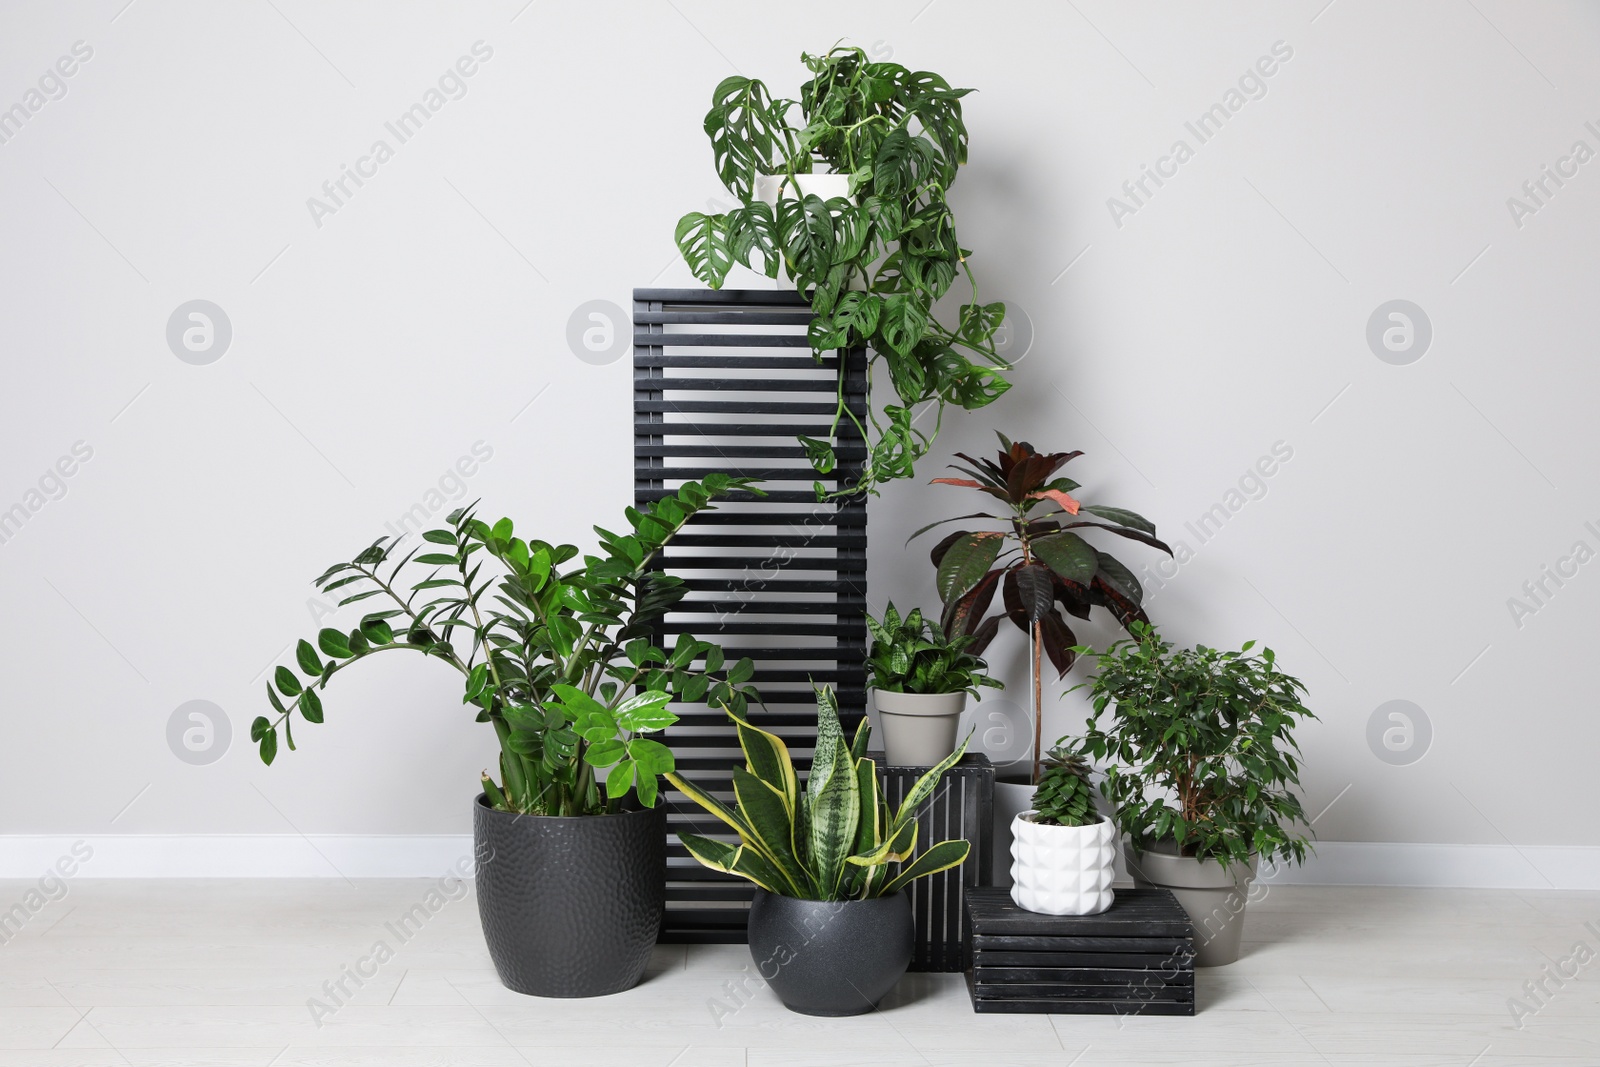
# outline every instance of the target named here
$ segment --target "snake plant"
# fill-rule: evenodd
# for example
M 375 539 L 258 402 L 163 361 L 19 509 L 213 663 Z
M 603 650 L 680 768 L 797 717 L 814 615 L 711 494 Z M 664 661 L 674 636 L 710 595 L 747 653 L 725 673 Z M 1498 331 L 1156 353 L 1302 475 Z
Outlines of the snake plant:
M 846 742 L 831 689 L 819 689 L 817 738 L 812 768 L 802 788 L 784 741 L 730 711 L 747 763 L 733 771 L 734 808 L 674 773 L 665 776 L 679 790 L 736 832 L 740 840 L 737 845 L 686 832 L 678 834 L 689 853 L 708 868 L 744 877 L 768 892 L 794 898 L 825 901 L 866 899 L 894 894 L 916 879 L 957 866 L 966 860 L 971 844 L 963 839 L 942 841 L 917 854 L 917 809 L 929 798 L 944 772 L 963 756 L 965 745 L 920 777 L 896 810 L 890 810 L 874 761 L 865 756 L 871 728 L 864 718 L 852 742 Z

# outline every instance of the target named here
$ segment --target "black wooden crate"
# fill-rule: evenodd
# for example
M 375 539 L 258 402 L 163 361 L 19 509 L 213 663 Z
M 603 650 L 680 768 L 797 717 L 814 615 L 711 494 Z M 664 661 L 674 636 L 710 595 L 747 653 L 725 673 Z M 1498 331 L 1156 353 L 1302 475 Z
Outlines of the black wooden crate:
M 973 964 L 966 976 L 975 1013 L 1005 1013 L 1189 1015 L 1195 1014 L 1195 978 L 1192 928 L 1187 915 L 1169 890 L 1154 888 L 1117 889 L 1111 910 L 1092 916 L 1050 916 L 1030 912 L 1013 903 L 1008 888 L 980 887 L 966 892 L 972 927 Z
M 966 901 L 968 890 L 991 882 L 993 799 L 995 771 L 987 756 L 970 753 L 948 771 L 918 815 L 918 850 L 939 841 L 965 838 L 973 848 L 961 866 L 913 882 L 906 892 L 912 904 L 916 935 L 911 971 L 958 972 L 966 970 L 970 962 L 970 923 Z M 927 768 L 885 767 L 880 773 L 889 807 L 894 810 Z

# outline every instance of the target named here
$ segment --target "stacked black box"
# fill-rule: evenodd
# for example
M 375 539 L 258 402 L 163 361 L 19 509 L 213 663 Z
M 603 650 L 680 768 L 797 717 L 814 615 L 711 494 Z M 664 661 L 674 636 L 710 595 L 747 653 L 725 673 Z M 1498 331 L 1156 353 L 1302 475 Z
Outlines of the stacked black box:
M 916 930 L 914 953 L 909 970 L 927 972 L 962 972 L 970 965 L 970 925 L 966 903 L 967 891 L 992 881 L 992 829 L 995 770 L 987 756 L 975 752 L 965 756 L 945 774 L 918 816 L 918 851 L 942 840 L 965 839 L 972 843 L 968 857 L 961 866 L 913 882 L 905 891 L 911 900 Z M 879 770 L 890 809 L 897 809 L 908 791 L 928 768 L 887 766 Z
M 968 973 L 968 985 L 975 1013 L 1005 1013 L 1193 1015 L 1195 1011 L 1192 927 L 1186 913 L 1167 889 L 1117 889 L 1111 910 L 1092 916 L 1050 916 L 1027 911 L 1013 903 L 1008 888 L 983 887 L 969 890 L 966 896 L 972 931 L 973 964 Z

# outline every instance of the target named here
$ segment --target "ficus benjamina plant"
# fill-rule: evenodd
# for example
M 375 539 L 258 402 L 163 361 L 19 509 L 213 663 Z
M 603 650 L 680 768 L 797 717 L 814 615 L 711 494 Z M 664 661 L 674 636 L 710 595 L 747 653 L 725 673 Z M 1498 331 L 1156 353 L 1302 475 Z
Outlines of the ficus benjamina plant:
M 819 499 L 872 491 L 883 481 L 912 476 L 915 461 L 927 452 L 948 403 L 970 410 L 990 404 L 1009 387 L 994 337 L 1006 314 L 1003 302 L 982 303 L 966 250 L 960 246 L 946 194 L 967 158 L 968 137 L 960 100 L 973 90 L 953 88 L 938 74 L 870 60 L 859 47 L 836 46 L 824 54 L 800 57 L 812 76 L 801 86 L 799 100 L 773 98 L 763 82 L 737 75 L 718 83 L 704 122 L 719 179 L 739 204 L 725 213 L 689 212 L 677 223 L 675 241 L 696 278 L 719 289 L 736 262 L 777 279 L 780 269 L 812 306 L 809 341 L 819 362 L 826 351 L 866 346 L 873 366 L 884 369 L 899 401 L 868 412 L 869 429 L 846 405 L 842 382 L 828 440 L 799 438 L 818 473 L 835 470 L 839 426 L 848 417 L 869 446 L 860 481 L 829 494 L 820 481 L 815 487 Z M 848 176 L 848 194 L 828 199 L 802 192 L 796 178 L 824 170 Z M 961 276 L 967 283 L 957 312 L 943 321 L 933 310 Z M 913 426 L 912 409 L 928 402 L 937 407 L 934 430 L 927 435 Z M 779 178 L 775 206 L 756 196 L 760 176 Z
M 677 721 L 668 702 L 709 703 L 741 713 L 760 696 L 747 684 L 755 671 L 747 658 L 728 665 L 720 646 L 681 633 L 670 651 L 653 643 L 649 627 L 684 597 L 683 580 L 650 568 L 654 558 L 693 515 L 713 507 L 712 500 L 740 490 L 760 495 L 747 479 L 711 474 L 637 510 L 625 509 L 631 532 L 619 535 L 596 526 L 601 550 L 567 571 L 560 569 L 580 553 L 576 547 L 517 537 L 510 518 L 487 524 L 469 506 L 449 514 L 445 527 L 424 532 L 422 545 L 399 557 L 398 539 L 379 538 L 348 562 L 335 564 L 314 581 L 319 590 L 341 593 L 340 606 L 379 597 L 385 605 L 348 632 L 324 627 L 315 644 L 303 639 L 296 644 L 296 670 L 279 665 L 266 690 L 275 716 L 258 716 L 250 729 L 264 763 L 273 763 L 280 729 L 291 750 L 294 712 L 312 724 L 324 721 L 322 694 L 334 677 L 354 664 L 388 652 L 406 651 L 442 662 L 463 675 L 463 702 L 494 729 L 500 745 L 499 781 L 485 771 L 482 788 L 493 808 L 514 813 L 566 816 L 613 813 L 631 790 L 644 806 L 655 806 L 660 776 L 676 768 L 672 750 L 651 736 Z
M 972 845 L 966 840 L 942 840 L 917 853 L 917 811 L 931 795 L 944 773 L 964 755 L 965 744 L 918 779 L 897 808 L 889 805 L 875 762 L 866 755 L 871 726 L 863 717 L 853 740 L 845 740 L 832 690 L 819 687 L 817 736 L 811 768 L 802 787 L 784 741 L 729 710 L 747 763 L 733 769 L 733 807 L 674 773 L 667 776 L 674 786 L 737 834 L 738 844 L 681 831 L 678 835 L 690 854 L 707 867 L 746 878 L 766 891 L 791 898 L 825 901 L 858 900 L 890 895 L 917 879 L 964 863 Z
M 1076 651 L 1095 657 L 1095 677 L 1087 684 L 1093 712 L 1074 751 L 1104 765 L 1103 794 L 1115 805 L 1119 827 L 1141 850 L 1168 843 L 1181 855 L 1243 864 L 1255 857 L 1303 863 L 1310 845 L 1294 825 L 1306 823 L 1303 808 L 1293 789 L 1299 786 L 1299 749 L 1292 732 L 1298 722 L 1316 717 L 1303 703 L 1306 688 L 1300 680 L 1281 671 L 1270 647 L 1251 655 L 1255 641 L 1225 652 L 1203 646 L 1176 648 L 1143 622 L 1131 625 L 1133 636 L 1100 653 L 1082 646 Z

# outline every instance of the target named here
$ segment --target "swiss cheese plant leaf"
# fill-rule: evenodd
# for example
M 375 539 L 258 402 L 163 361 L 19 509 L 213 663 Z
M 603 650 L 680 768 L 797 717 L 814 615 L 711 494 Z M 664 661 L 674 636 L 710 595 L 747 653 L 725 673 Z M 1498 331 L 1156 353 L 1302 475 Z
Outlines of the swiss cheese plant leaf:
M 708 215 L 697 212 L 690 212 L 682 217 L 675 231 L 675 239 L 680 252 L 695 277 L 714 289 L 720 288 L 734 262 L 733 251 L 730 245 L 726 215 Z

